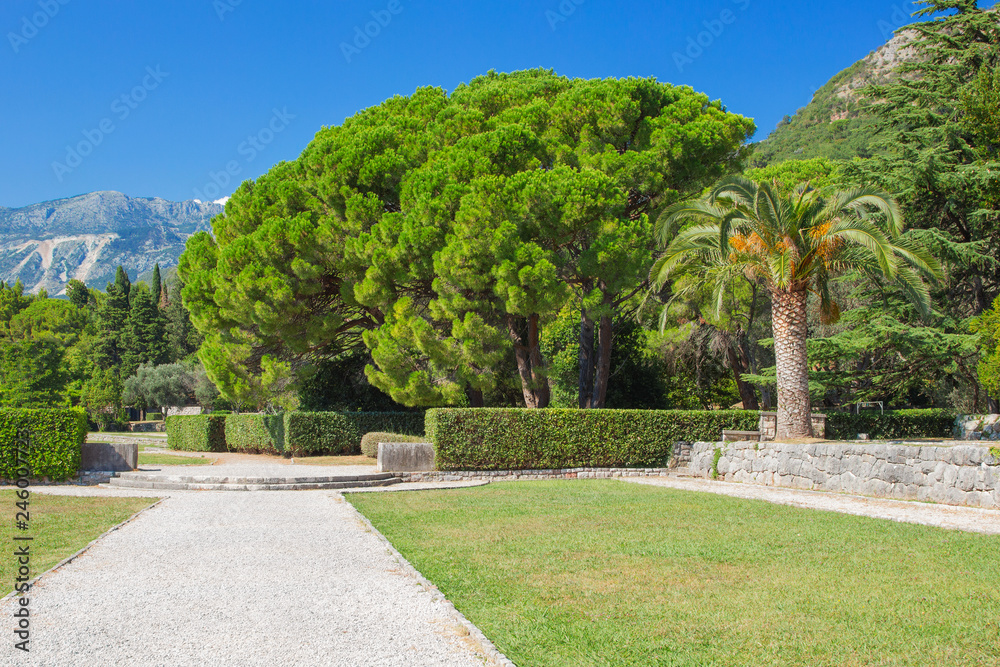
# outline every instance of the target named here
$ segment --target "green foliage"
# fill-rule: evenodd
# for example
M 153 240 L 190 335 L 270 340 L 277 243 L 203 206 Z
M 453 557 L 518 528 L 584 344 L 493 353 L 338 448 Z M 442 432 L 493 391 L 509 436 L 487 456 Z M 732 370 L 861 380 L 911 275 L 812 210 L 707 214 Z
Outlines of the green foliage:
M 169 356 L 172 362 L 181 361 L 197 351 L 203 338 L 191 323 L 189 311 L 183 306 L 181 295 L 183 284 L 179 280 L 171 286 L 163 284 L 163 293 L 168 302 L 163 314 L 166 320 L 165 329 L 169 350 Z
M 710 473 L 711 479 L 718 479 L 719 475 L 718 465 L 724 453 L 724 448 L 720 446 L 713 449 L 713 459 Z
M 67 381 L 62 365 L 63 359 L 63 347 L 51 339 L 29 340 L 0 341 L 0 406 L 17 407 L 51 407 L 66 403 L 62 393 Z
M 90 291 L 84 283 L 76 279 L 71 279 L 67 282 L 65 290 L 67 297 L 72 304 L 80 308 L 86 307 L 91 299 Z
M 323 128 L 295 163 L 281 163 L 255 182 L 245 181 L 213 223 L 214 235 L 196 234 L 189 241 L 179 268 L 194 323 L 208 337 L 200 354 L 211 378 L 228 397 L 261 373 L 267 356 L 302 367 L 338 357 L 364 339 L 373 357 L 367 380 L 397 401 L 409 405 L 457 404 L 491 391 L 498 383 L 497 364 L 514 350 L 526 402 L 546 405 L 546 364 L 538 349 L 538 333 L 574 290 L 593 318 L 611 317 L 642 281 L 652 245 L 651 217 L 663 206 L 737 167 L 754 124 L 686 87 L 675 87 L 648 79 L 569 80 L 545 70 L 481 76 L 450 93 L 428 87 L 360 112 L 337 127 Z
M 151 421 L 162 421 L 164 418 L 163 413 L 157 412 L 147 412 L 145 416 L 146 416 L 146 420 Z
M 159 309 L 162 297 L 162 282 L 159 264 L 155 263 L 151 279 L 151 288 L 152 303 Z
M 405 407 L 397 403 L 369 383 L 364 372 L 365 366 L 371 363 L 371 356 L 362 348 L 331 359 L 318 362 L 311 373 L 304 379 L 299 388 L 300 410 L 312 412 L 382 412 L 405 411 Z
M 749 179 L 761 183 L 780 182 L 782 192 L 789 192 L 801 183 L 808 182 L 812 188 L 823 189 L 829 186 L 838 184 L 840 176 L 838 164 L 826 158 L 819 158 L 789 160 L 773 163 L 765 167 L 750 169 L 743 174 Z
M 167 417 L 166 424 L 169 448 L 179 450 L 213 452 L 227 452 L 226 431 L 226 421 L 227 417 L 211 415 L 176 415 Z
M 981 358 L 978 364 L 978 377 L 983 387 L 990 395 L 995 397 L 1000 396 L 1000 296 L 994 302 L 991 308 L 973 321 L 973 330 L 978 335 Z
M 22 409 L 0 408 L 0 479 L 12 480 L 17 478 L 18 462 L 18 433 L 27 430 L 30 434 L 30 446 L 28 450 L 28 464 L 31 478 L 45 478 L 60 481 L 73 477 L 78 471 L 81 460 L 81 450 L 87 434 L 87 417 L 82 409 Z
M 195 387 L 196 379 L 184 364 L 165 364 L 157 366 L 146 365 L 139 367 L 136 374 L 126 379 L 123 387 L 122 400 L 126 405 L 139 405 L 150 408 L 184 405 Z
M 680 441 L 717 440 L 723 429 L 752 430 L 758 426 L 758 413 L 754 411 L 670 411 L 550 409 L 542 411 L 515 409 L 434 409 L 427 412 L 426 432 L 434 441 L 438 469 L 447 470 L 543 469 L 573 467 L 640 467 L 665 466 L 675 443 Z
M 169 355 L 169 346 L 166 338 L 165 319 L 161 314 L 156 302 L 145 284 L 140 283 L 131 289 L 131 305 L 120 341 L 121 347 L 121 373 L 125 378 L 133 374 L 140 365 L 156 365 L 168 363 Z
M 225 417 L 225 438 L 229 451 L 256 454 L 262 453 L 271 454 L 280 454 L 284 452 L 284 415 L 244 414 L 230 414 Z
M 426 438 L 422 436 L 383 432 L 370 432 L 362 436 L 360 447 L 362 454 L 371 458 L 377 458 L 378 446 L 380 442 L 390 443 L 425 442 Z
M 867 433 L 871 438 L 882 439 L 917 438 L 946 438 L 951 437 L 956 416 L 953 412 L 942 409 L 908 410 L 888 411 L 883 413 L 874 411 L 855 414 L 840 412 L 828 413 L 826 421 L 826 438 L 831 439 L 853 439 L 860 433 Z
M 422 432 L 424 417 L 423 413 L 357 413 L 289 412 L 284 415 L 285 450 L 296 456 L 356 454 L 360 452 L 361 439 L 364 433 L 379 431 L 418 435 Z

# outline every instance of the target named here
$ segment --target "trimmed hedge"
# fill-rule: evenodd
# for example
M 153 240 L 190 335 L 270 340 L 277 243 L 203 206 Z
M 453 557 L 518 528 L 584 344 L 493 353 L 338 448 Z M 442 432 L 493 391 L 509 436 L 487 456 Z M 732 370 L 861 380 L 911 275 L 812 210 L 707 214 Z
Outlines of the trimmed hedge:
M 228 450 L 246 453 L 261 453 L 278 454 L 283 453 L 285 445 L 283 415 L 245 414 L 232 414 L 224 416 L 226 445 Z
M 178 415 L 167 417 L 166 426 L 168 437 L 168 448 L 176 450 L 198 451 L 209 452 L 227 452 L 226 437 L 226 417 L 213 415 Z
M 423 434 L 423 413 L 301 412 L 285 413 L 284 424 L 286 450 L 296 456 L 311 455 L 333 455 L 356 454 L 361 453 L 361 438 L 364 433 L 378 431 L 417 435 Z
M 163 421 L 163 414 L 159 412 L 148 412 L 145 416 L 147 421 Z
M 31 478 L 48 478 L 55 481 L 61 481 L 72 477 L 78 473 L 82 455 L 82 446 L 86 438 L 88 423 L 86 412 L 80 408 L 60 409 L 26 409 L 0 408 L 0 479 L 15 480 L 18 476 L 18 432 L 27 430 L 30 434 L 30 443 L 27 456 Z
M 426 438 L 422 436 L 382 432 L 370 432 L 362 436 L 360 447 L 362 454 L 371 458 L 377 458 L 377 450 L 379 442 L 426 442 Z
M 437 468 L 445 470 L 545 469 L 575 467 L 654 467 L 666 465 L 676 441 L 719 440 L 722 429 L 756 430 L 759 419 L 757 411 L 678 411 L 554 409 L 536 410 L 497 408 L 446 408 L 428 410 L 425 427 L 435 446 Z
M 837 412 L 827 413 L 826 428 L 826 438 L 832 439 L 854 440 L 859 433 L 867 433 L 872 439 L 889 439 L 925 437 L 932 438 L 951 438 L 954 424 L 957 415 L 945 409 L 914 409 L 891 411 L 880 413 L 875 412 L 856 414 Z

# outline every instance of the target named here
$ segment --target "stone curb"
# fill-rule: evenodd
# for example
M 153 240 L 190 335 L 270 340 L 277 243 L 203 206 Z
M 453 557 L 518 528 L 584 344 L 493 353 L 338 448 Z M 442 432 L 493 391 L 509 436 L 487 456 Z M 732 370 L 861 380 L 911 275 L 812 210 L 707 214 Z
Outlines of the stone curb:
M 413 578 L 428 592 L 442 603 L 476 642 L 480 651 L 489 663 L 503 667 L 516 667 L 490 640 L 453 605 L 435 585 L 424 577 L 391 543 L 371 522 L 340 494 L 341 501 L 349 505 L 357 517 L 385 546 L 390 555 L 396 560 L 407 575 Z
M 34 586 L 41 578 L 54 572 L 75 560 L 108 535 L 118 530 L 133 521 L 146 511 L 154 508 L 164 502 L 165 498 L 159 498 L 156 502 L 138 511 L 128 518 L 120 523 L 110 528 L 76 552 L 40 574 L 28 582 L 29 588 Z M 0 599 L 0 604 L 10 598 L 18 596 L 22 594 L 16 589 Z

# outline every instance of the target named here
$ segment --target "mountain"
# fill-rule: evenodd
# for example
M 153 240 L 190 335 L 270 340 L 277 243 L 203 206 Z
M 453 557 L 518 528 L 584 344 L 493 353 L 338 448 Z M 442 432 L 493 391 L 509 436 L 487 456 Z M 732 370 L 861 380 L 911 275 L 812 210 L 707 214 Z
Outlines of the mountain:
M 52 295 L 61 294 L 67 281 L 74 278 L 100 290 L 113 281 L 117 265 L 124 265 L 133 281 L 148 273 L 157 262 L 165 269 L 176 264 L 188 237 L 198 231 L 209 230 L 211 218 L 224 210 L 220 204 L 191 201 L 173 202 L 158 198 L 134 198 L 114 191 L 102 191 L 16 208 L 0 208 L 0 279 L 12 284 L 19 278 L 27 291 L 36 292 L 43 287 Z
M 870 155 L 870 146 L 877 133 L 876 121 L 863 110 L 861 91 L 868 85 L 886 83 L 898 77 L 900 64 L 917 58 L 917 51 L 912 44 L 917 36 L 916 31 L 908 30 L 898 34 L 877 50 L 836 75 L 816 92 L 808 105 L 798 110 L 794 116 L 786 116 L 766 139 L 757 144 L 753 160 L 756 167 L 791 159 L 805 159 L 819 157 L 842 159 Z

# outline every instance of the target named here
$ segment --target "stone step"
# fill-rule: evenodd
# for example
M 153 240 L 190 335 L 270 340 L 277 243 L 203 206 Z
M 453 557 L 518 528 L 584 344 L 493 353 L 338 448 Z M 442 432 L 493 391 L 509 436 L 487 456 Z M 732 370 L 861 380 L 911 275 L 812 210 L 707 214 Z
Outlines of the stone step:
M 240 477 L 161 475 L 134 472 L 123 474 L 110 480 L 106 486 L 118 488 L 173 490 L 263 491 L 274 490 L 303 490 L 360 488 L 391 485 L 399 483 L 400 479 L 391 474 L 382 474 L 306 477 Z

